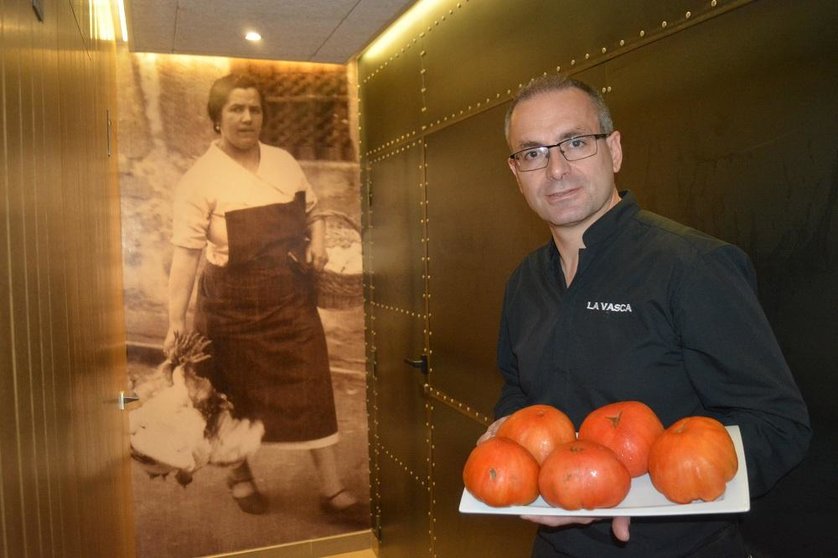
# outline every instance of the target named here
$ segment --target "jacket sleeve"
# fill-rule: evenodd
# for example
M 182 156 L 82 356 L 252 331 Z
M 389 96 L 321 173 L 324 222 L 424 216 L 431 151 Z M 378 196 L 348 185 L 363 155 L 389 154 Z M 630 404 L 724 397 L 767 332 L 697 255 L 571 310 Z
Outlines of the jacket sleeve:
M 503 384 L 500 396 L 494 410 L 495 419 L 506 416 L 521 408 L 527 406 L 527 398 L 521 387 L 520 382 L 517 357 L 514 351 L 509 327 L 511 290 L 511 279 L 506 288 L 502 309 L 497 349 L 497 364 L 503 380 Z
M 685 368 L 707 414 L 729 425 L 740 426 L 746 458 L 751 496 L 762 495 L 804 458 L 812 434 L 807 409 L 757 297 L 755 275 L 750 261 L 744 252 L 732 245 L 724 245 L 701 255 L 686 273 L 680 289 L 673 295 L 673 313 L 680 334 Z

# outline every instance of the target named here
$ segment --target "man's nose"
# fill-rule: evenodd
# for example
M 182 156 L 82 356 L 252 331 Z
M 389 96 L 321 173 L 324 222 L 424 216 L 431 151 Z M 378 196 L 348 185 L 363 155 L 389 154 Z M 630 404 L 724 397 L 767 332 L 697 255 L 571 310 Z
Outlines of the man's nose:
M 551 177 L 558 179 L 562 178 L 568 171 L 570 167 L 569 163 L 561 152 L 558 146 L 550 148 L 547 164 L 547 170 Z

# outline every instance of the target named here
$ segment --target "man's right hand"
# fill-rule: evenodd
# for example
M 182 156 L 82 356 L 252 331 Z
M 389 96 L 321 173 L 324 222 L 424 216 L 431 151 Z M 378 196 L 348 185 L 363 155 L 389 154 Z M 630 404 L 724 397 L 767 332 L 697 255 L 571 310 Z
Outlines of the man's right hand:
M 532 522 L 551 527 L 557 527 L 569 525 L 586 525 L 599 520 L 609 519 L 607 518 L 601 518 L 568 516 L 524 515 L 521 518 Z M 630 526 L 631 518 L 626 516 L 617 516 L 612 518 L 612 532 L 615 538 L 623 542 L 628 542 L 630 535 Z
M 476 443 L 477 445 L 495 436 L 497 431 L 501 424 L 506 421 L 509 417 L 509 415 L 496 420 L 490 425 L 485 433 L 479 437 Z

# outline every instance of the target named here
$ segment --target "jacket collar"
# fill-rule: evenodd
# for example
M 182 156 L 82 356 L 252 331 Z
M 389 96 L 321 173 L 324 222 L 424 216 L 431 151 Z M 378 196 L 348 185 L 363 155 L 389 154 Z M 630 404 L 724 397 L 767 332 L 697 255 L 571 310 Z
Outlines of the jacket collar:
M 626 190 L 619 193 L 621 200 L 605 214 L 588 228 L 583 235 L 584 246 L 589 249 L 606 240 L 622 228 L 625 223 L 634 217 L 634 216 L 640 209 L 635 196 L 631 191 Z

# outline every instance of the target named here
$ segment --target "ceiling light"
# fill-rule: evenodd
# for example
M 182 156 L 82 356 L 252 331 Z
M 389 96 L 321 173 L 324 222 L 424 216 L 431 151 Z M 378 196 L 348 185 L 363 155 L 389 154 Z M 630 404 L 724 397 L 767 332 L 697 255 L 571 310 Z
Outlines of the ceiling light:
M 254 42 L 261 41 L 262 37 L 258 32 L 254 31 L 248 31 L 245 35 L 245 39 L 249 41 Z

